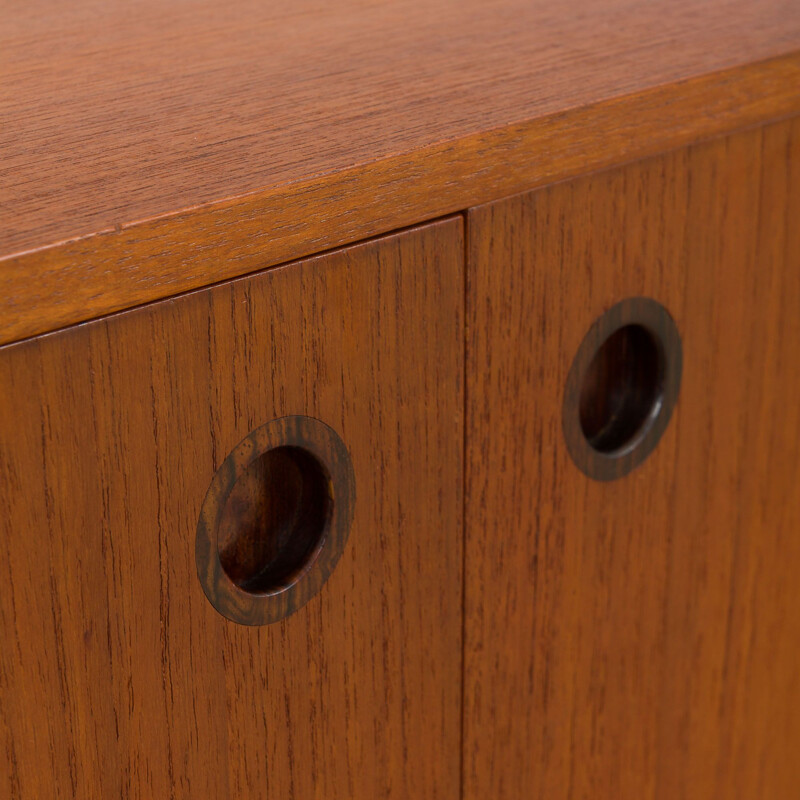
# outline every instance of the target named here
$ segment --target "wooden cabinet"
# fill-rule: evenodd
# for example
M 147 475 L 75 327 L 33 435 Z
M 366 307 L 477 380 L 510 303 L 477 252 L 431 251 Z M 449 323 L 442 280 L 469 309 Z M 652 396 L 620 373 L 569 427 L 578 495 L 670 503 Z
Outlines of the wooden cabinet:
M 4 577 L 0 591 L 2 745 L 0 795 L 11 798 L 208 797 L 213 798 L 458 797 L 460 757 L 463 453 L 463 246 L 460 216 L 5 348 L 0 354 L 0 495 Z M 318 418 L 338 433 L 352 458 L 357 500 L 347 547 L 323 589 L 296 613 L 270 626 L 249 627 L 224 619 L 204 596 L 195 565 L 195 538 L 200 508 L 215 471 L 244 436 L 265 422 L 291 414 Z
M 796 589 L 800 550 L 800 263 L 800 125 L 795 121 L 772 125 L 469 210 L 466 463 L 465 798 L 792 798 L 800 785 L 800 595 Z M 564 437 L 565 387 L 572 362 L 592 324 L 621 299 L 641 296 L 657 300 L 671 313 L 682 339 L 683 373 L 676 408 L 657 447 L 640 466 L 619 480 L 593 481 L 573 463 Z
M 182 798 L 301 800 L 795 800 L 800 790 L 800 441 L 800 4 L 778 0 L 579 0 L 560 4 L 510 0 L 405 0 L 401 3 L 162 0 L 69 0 L 3 9 L 0 43 L 0 798 Z

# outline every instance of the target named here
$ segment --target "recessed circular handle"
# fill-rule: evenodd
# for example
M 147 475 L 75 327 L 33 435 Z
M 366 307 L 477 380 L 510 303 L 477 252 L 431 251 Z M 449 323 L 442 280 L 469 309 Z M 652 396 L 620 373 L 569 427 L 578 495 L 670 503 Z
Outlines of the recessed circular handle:
M 276 419 L 252 431 L 232 451 L 214 475 L 201 510 L 196 537 L 196 562 L 198 575 L 206 596 L 221 614 L 240 624 L 259 625 L 279 621 L 303 606 L 321 589 L 341 556 L 349 534 L 355 499 L 354 470 L 346 447 L 336 432 L 320 421 L 303 415 Z
M 565 387 L 562 418 L 564 434 L 569 453 L 577 466 L 591 478 L 606 481 L 624 476 L 642 462 L 654 450 L 667 426 L 678 396 L 682 369 L 682 350 L 680 336 L 674 321 L 664 306 L 651 298 L 637 297 L 620 301 L 594 322 L 584 338 L 574 358 Z

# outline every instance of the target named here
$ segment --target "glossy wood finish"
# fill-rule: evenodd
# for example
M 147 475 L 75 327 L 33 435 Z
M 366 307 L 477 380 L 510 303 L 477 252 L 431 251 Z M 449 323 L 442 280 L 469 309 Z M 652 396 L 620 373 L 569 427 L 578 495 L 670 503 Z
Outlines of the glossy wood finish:
M 465 800 L 587 797 L 644 800 L 789 798 L 800 785 L 800 534 L 800 313 L 800 122 L 794 120 L 743 133 L 471 210 L 468 220 L 468 297 L 464 794 Z M 675 413 L 657 449 L 624 479 L 602 484 L 583 475 L 570 460 L 562 434 L 562 393 L 573 357 L 592 322 L 618 300 L 635 294 L 653 297 L 670 309 L 683 340 L 683 379 Z
M 251 0 L 224 5 L 207 0 L 125 3 L 58 2 L 11 5 L 0 28 L 0 342 L 8 342 L 304 256 L 568 177 L 800 111 L 800 11 L 795 3 L 778 0 L 676 0 L 668 5 L 637 0 L 581 1 L 557 6 L 525 0 L 370 3 L 353 0 L 333 5 L 304 0 L 288 7 Z
M 0 531 L 3 577 L 0 591 L 0 796 L 17 798 L 315 798 L 458 798 L 462 633 L 463 259 L 462 219 L 441 222 L 0 350 Z M 340 562 L 318 595 L 282 623 L 255 628 L 237 625 L 219 615 L 204 596 L 195 568 L 195 529 L 204 496 L 217 467 L 244 435 L 269 419 L 297 412 L 319 418 L 338 431 L 352 455 L 358 495 L 352 531 Z

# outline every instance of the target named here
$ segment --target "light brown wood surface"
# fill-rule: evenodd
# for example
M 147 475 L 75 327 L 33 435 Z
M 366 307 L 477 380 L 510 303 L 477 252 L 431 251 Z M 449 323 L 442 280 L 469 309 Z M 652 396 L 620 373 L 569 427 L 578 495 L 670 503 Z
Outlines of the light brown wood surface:
M 433 218 L 559 179 L 800 111 L 800 9 L 787 0 L 680 0 L 668 3 L 613 0 L 556 5 L 515 0 L 500 2 L 298 3 L 285 8 L 250 0 L 221 5 L 209 0 L 102 4 L 75 2 L 12 5 L 4 9 L 0 43 L 0 342 L 8 342 Z
M 458 798 L 462 635 L 463 259 L 462 220 L 458 217 L 0 350 L 0 535 L 3 569 L 0 605 L 0 796 L 17 798 L 321 798 Z M 198 514 L 212 475 L 230 450 L 254 427 L 283 414 L 315 415 L 339 432 L 353 459 L 357 496 L 353 528 L 340 562 L 319 595 L 294 615 L 272 626 L 249 628 L 225 620 L 206 600 L 196 573 L 194 550 Z
M 794 120 L 706 143 L 471 210 L 468 217 L 468 291 L 464 796 L 468 800 L 607 798 L 617 800 L 795 798 L 800 784 L 800 499 L 800 225 L 800 123 Z M 622 480 L 605 483 L 589 480 L 570 460 L 562 435 L 562 398 L 567 372 L 584 335 L 596 318 L 622 297 L 646 295 L 663 303 L 677 322 L 683 343 L 683 379 L 675 413 L 658 447 L 643 464 Z

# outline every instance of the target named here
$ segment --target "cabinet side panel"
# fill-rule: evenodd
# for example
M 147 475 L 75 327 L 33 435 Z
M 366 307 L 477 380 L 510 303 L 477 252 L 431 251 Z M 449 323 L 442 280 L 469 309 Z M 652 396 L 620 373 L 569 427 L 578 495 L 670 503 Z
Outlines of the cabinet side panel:
M 468 216 L 465 697 L 465 798 L 608 798 L 637 800 L 790 797 L 800 784 L 800 592 L 800 402 L 800 122 L 782 122 L 474 209 Z M 683 378 L 677 407 L 660 444 L 644 463 L 623 479 L 605 483 L 590 480 L 571 462 L 562 433 L 562 395 L 572 361 L 591 323 L 619 300 L 644 294 L 668 308 L 683 339 Z

